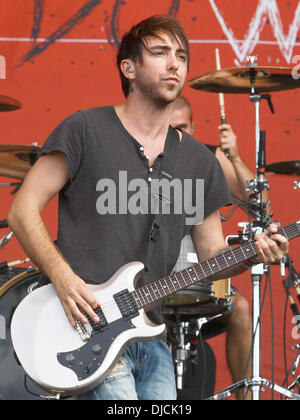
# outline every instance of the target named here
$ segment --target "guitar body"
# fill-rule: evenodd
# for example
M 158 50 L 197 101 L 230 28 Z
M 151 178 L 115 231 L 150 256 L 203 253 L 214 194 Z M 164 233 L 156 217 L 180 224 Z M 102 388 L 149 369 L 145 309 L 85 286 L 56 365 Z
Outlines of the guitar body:
M 94 388 L 105 379 L 126 348 L 133 342 L 159 339 L 165 334 L 165 324 L 157 325 L 151 322 L 145 313 L 144 309 L 132 310 L 132 313 L 121 313 L 124 304 L 116 305 L 123 296 L 122 291 L 133 292 L 144 267 L 142 263 L 134 262 L 121 267 L 118 271 L 109 281 L 101 285 L 90 285 L 91 289 L 101 306 L 102 327 L 94 330 L 89 326 L 91 337 L 84 342 L 84 335 L 70 325 L 52 284 L 37 289 L 26 297 L 18 306 L 12 318 L 11 329 L 12 342 L 17 356 L 28 376 L 43 388 L 49 392 L 65 396 L 78 394 Z
M 71 327 L 60 302 L 52 285 L 41 287 L 30 294 L 19 304 L 12 318 L 11 329 L 12 342 L 17 356 L 28 376 L 49 392 L 65 396 L 78 394 L 94 388 L 105 379 L 126 348 L 133 342 L 159 339 L 165 334 L 166 324 L 157 325 L 151 322 L 144 312 L 166 297 L 195 284 L 201 281 L 203 287 L 207 287 L 207 282 L 225 272 L 230 268 L 240 264 L 257 255 L 253 240 L 244 244 L 186 269 L 150 283 L 137 289 L 135 287 L 145 267 L 141 262 L 132 262 L 120 268 L 112 278 L 102 285 L 90 285 L 91 289 L 101 306 L 96 311 L 100 320 L 96 325 L 91 319 L 86 326 L 78 322 L 76 330 Z M 279 230 L 278 233 L 283 235 L 289 240 L 300 236 L 300 220 Z

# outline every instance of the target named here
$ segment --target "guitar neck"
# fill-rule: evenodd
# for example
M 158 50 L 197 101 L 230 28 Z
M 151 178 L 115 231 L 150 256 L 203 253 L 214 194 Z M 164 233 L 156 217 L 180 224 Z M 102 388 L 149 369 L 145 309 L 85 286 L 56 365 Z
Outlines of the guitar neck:
M 134 298 L 137 308 L 141 309 L 160 301 L 168 296 L 195 284 L 200 282 L 203 287 L 207 287 L 207 279 L 215 277 L 225 271 L 236 266 L 257 255 L 256 249 L 254 245 L 255 240 L 232 249 L 229 249 L 223 253 L 201 263 L 192 266 L 179 272 L 175 273 L 137 289 L 132 293 L 132 297 Z M 284 236 L 289 240 L 296 238 L 300 235 L 300 221 L 280 229 L 278 233 Z

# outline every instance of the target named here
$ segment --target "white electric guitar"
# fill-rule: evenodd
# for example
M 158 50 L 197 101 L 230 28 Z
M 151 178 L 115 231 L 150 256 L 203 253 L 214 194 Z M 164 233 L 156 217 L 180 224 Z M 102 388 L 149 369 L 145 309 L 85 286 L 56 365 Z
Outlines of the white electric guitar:
M 89 285 L 101 306 L 97 312 L 101 321 L 97 325 L 89 319 L 88 325 L 77 321 L 77 329 L 71 327 L 52 284 L 38 288 L 21 301 L 12 318 L 11 329 L 12 342 L 17 356 L 28 376 L 48 392 L 62 396 L 74 395 L 93 389 L 105 379 L 126 348 L 133 342 L 161 339 L 165 332 L 165 324 L 157 325 L 151 322 L 144 311 L 168 296 L 198 282 L 208 282 L 210 277 L 218 275 L 229 268 L 257 255 L 253 242 L 249 242 L 206 261 L 136 289 L 135 285 L 143 272 L 144 266 L 141 262 L 133 262 L 121 267 L 111 279 L 102 285 Z M 278 231 L 290 240 L 300 235 L 300 222 L 296 222 Z

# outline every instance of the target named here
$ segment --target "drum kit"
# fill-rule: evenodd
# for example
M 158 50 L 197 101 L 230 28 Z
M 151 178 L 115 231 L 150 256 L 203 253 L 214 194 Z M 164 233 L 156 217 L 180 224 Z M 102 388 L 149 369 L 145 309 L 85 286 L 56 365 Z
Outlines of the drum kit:
M 217 70 L 199 76 L 191 80 L 188 84 L 191 88 L 204 91 L 218 93 L 220 106 L 221 122 L 226 124 L 224 93 L 237 94 L 248 94 L 251 102 L 255 108 L 255 146 L 256 176 L 254 180 L 249 181 L 247 188 L 251 193 L 248 204 L 236 198 L 236 207 L 240 207 L 247 211 L 250 222 L 245 224 L 243 233 L 237 236 L 238 242 L 252 240 L 255 234 L 263 231 L 270 225 L 272 215 L 267 211 L 270 203 L 263 203 L 262 194 L 264 190 L 269 188 L 265 175 L 281 174 L 292 176 L 300 176 L 300 161 L 277 162 L 266 166 L 265 132 L 260 130 L 260 106 L 262 99 L 266 99 L 272 113 L 275 113 L 269 92 L 273 92 L 299 88 L 300 80 L 292 77 L 292 69 L 279 67 L 258 67 L 256 56 L 248 58 L 249 63 L 246 67 L 226 69 L 221 69 L 219 55 L 216 49 Z M 167 299 L 165 314 L 171 335 L 169 340 L 172 346 L 178 389 L 182 391 L 185 367 L 189 359 L 194 336 L 207 338 L 207 326 L 210 332 L 210 337 L 225 331 L 215 328 L 217 324 L 220 328 L 220 323 L 215 323 L 234 310 L 231 300 L 230 280 L 223 280 L 223 292 L 214 289 L 214 284 L 222 284 L 222 280 L 211 284 L 210 290 L 201 290 L 195 286 L 191 291 L 187 289 Z M 232 395 L 242 391 L 252 391 L 252 400 L 259 400 L 263 387 L 267 387 L 289 399 L 300 399 L 300 395 L 291 391 L 297 386 L 300 391 L 299 377 L 294 377 L 293 385 L 287 389 L 260 377 L 260 369 L 261 357 L 260 350 L 261 306 L 261 282 L 268 269 L 262 263 L 252 268 L 251 278 L 252 282 L 253 328 L 253 340 L 251 353 L 252 361 L 252 377 L 233 385 L 209 399 L 214 400 L 219 400 L 228 398 Z M 174 270 L 178 271 L 198 261 L 193 261 L 193 249 L 190 238 L 185 238 L 182 246 L 183 256 L 186 260 L 184 266 L 176 266 Z M 288 262 L 282 262 L 291 270 L 297 273 L 292 265 L 292 261 L 288 257 Z M 299 275 L 295 280 L 289 287 L 299 287 Z M 294 373 L 299 363 L 300 353 L 299 352 L 294 365 Z M 299 315 L 294 301 L 293 314 Z M 294 189 L 298 189 L 300 182 L 296 180 Z M 195 333 L 195 319 L 199 328 Z M 289 298 L 292 299 L 289 289 L 286 288 Z
M 267 188 L 266 174 L 281 174 L 300 177 L 300 161 L 296 160 L 265 165 L 265 156 L 264 132 L 260 131 L 260 104 L 262 99 L 266 99 L 272 110 L 272 104 L 269 92 L 300 88 L 300 80 L 292 79 L 292 69 L 277 67 L 258 67 L 255 58 L 251 57 L 248 66 L 239 68 L 221 69 L 196 77 L 188 83 L 191 88 L 219 94 L 222 123 L 226 121 L 224 105 L 222 97 L 223 93 L 238 94 L 249 94 L 251 103 L 255 106 L 256 165 L 257 171 L 255 179 L 248 184 L 251 193 L 251 202 L 247 203 L 237 200 L 237 205 L 248 211 L 249 219 L 256 218 L 255 223 L 249 223 L 242 235 L 238 235 L 238 241 L 245 239 L 252 239 L 256 231 L 265 229 L 271 221 L 266 204 L 262 202 L 262 191 Z M 195 349 L 193 343 L 201 337 L 205 339 L 224 332 L 225 328 L 219 321 L 234 310 L 231 299 L 231 285 L 230 278 L 200 286 L 193 286 L 167 298 L 164 315 L 169 329 L 169 341 L 173 354 L 178 390 L 183 388 L 184 371 Z M 40 272 L 31 266 L 27 269 L 14 267 L 30 260 L 26 260 L 0 264 L 0 363 L 1 367 L 0 384 L 0 399 L 40 399 L 41 390 L 27 378 L 21 366 L 17 364 L 11 342 L 9 328 L 13 312 L 22 299 L 39 285 Z M 265 267 L 261 264 L 251 273 L 253 292 L 253 325 L 255 333 L 253 339 L 253 377 L 234 385 L 209 399 L 225 399 L 244 388 L 250 389 L 254 400 L 259 400 L 262 386 L 269 387 L 290 399 L 300 399 L 300 395 L 260 377 L 260 287 Z M 14 187 L 12 194 L 19 189 L 25 177 L 37 158 L 40 148 L 36 145 L 0 145 L 0 176 L 13 178 L 19 182 L 1 183 L 0 187 Z M 181 270 L 189 264 L 196 263 L 194 252 L 188 239 L 184 246 L 184 260 L 175 270 Z M 9 111 L 19 109 L 22 105 L 14 99 L 0 95 L 0 111 Z M 9 241 L 11 232 L 0 240 L 0 250 Z M 295 373 L 300 359 L 300 352 L 297 346 L 299 353 L 293 367 Z M 293 382 L 293 389 L 300 386 L 299 377 Z M 299 287 L 299 277 L 293 280 L 293 287 Z M 295 189 L 299 188 L 300 180 L 295 180 Z M 7 227 L 6 221 L 1 221 L 0 227 Z

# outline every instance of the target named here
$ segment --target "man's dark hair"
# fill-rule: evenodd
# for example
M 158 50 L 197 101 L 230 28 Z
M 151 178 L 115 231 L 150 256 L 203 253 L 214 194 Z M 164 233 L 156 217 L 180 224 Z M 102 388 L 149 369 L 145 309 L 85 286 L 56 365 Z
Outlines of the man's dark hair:
M 190 57 L 190 49 L 188 40 L 184 30 L 180 23 L 175 19 L 166 15 L 155 15 L 144 20 L 132 27 L 130 31 L 123 36 L 117 55 L 117 63 L 121 79 L 122 89 L 126 98 L 129 94 L 130 82 L 124 75 L 121 69 L 121 62 L 125 59 L 130 59 L 135 62 L 138 60 L 142 61 L 142 47 L 146 48 L 145 42 L 148 37 L 158 37 L 164 34 L 168 35 L 172 40 L 175 40 L 181 44 L 186 51 L 187 55 L 187 65 L 189 69 Z

